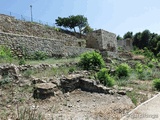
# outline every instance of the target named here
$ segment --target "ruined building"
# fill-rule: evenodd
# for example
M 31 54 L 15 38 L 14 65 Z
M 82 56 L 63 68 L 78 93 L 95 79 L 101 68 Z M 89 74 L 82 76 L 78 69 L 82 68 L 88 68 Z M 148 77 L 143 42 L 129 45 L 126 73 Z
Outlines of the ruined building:
M 101 51 L 107 51 L 109 55 L 114 56 L 117 54 L 117 42 L 116 35 L 113 33 L 100 29 L 95 31 L 94 31 L 88 34 L 87 36 L 86 47 L 88 48 L 92 48 L 97 49 Z
M 128 50 L 128 51 L 133 49 L 133 43 L 132 45 L 133 41 L 131 38 L 126 38 L 128 39 L 120 40 L 117 41 L 118 47 L 124 50 Z

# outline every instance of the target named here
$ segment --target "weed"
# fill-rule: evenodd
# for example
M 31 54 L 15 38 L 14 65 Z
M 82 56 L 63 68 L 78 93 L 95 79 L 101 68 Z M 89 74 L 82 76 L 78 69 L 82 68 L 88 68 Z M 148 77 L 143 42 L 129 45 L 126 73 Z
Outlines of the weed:
M 24 58 L 22 58 L 20 59 L 18 64 L 21 65 L 25 65 L 26 63 Z
M 137 101 L 137 96 L 136 92 L 132 91 L 133 92 L 127 92 L 127 96 L 131 99 L 134 104 L 137 105 L 138 99 Z
M 8 47 L 0 45 L 0 61 L 3 62 L 7 62 L 11 63 L 13 59 L 11 51 Z
M 17 119 L 20 120 L 44 120 L 44 116 L 40 113 L 37 112 L 37 109 L 35 105 L 35 108 L 26 107 L 24 108 L 20 108 L 17 104 Z
M 160 79 L 154 79 L 153 81 L 153 85 L 159 92 L 160 90 Z
M 30 78 L 33 73 L 33 71 L 31 70 L 27 70 L 23 72 L 23 76 L 27 78 Z
M 36 60 L 44 60 L 48 58 L 47 54 L 45 52 L 41 51 L 37 51 L 32 55 L 31 59 Z

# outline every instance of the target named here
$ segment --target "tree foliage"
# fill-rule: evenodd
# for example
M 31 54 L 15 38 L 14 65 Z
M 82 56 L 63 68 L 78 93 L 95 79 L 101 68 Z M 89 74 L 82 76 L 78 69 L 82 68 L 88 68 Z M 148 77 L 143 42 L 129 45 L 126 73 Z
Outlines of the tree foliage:
M 115 38 L 117 38 L 117 40 L 123 40 L 123 38 L 119 35 Z
M 135 35 L 133 35 L 133 46 L 137 47 L 137 48 L 145 50 L 146 53 L 146 50 L 149 51 L 153 52 L 155 56 L 159 55 L 157 54 L 160 53 L 160 35 L 153 33 L 152 34 L 149 30 L 145 30 L 142 32 L 135 33 Z
M 129 30 L 125 35 L 124 33 L 123 39 L 132 38 L 133 38 L 133 32 L 129 32 Z
M 92 32 L 93 30 L 93 28 L 92 28 L 88 25 L 84 28 L 83 33 L 85 33 L 86 34 Z
M 71 15 L 71 16 L 62 18 L 61 17 L 57 17 L 59 18 L 54 21 L 56 21 L 56 25 L 61 27 L 61 26 L 65 28 L 74 29 L 74 32 L 76 32 L 76 26 L 79 30 L 80 36 L 86 26 L 88 25 L 88 21 L 87 18 L 82 15 L 75 15 L 77 16 Z

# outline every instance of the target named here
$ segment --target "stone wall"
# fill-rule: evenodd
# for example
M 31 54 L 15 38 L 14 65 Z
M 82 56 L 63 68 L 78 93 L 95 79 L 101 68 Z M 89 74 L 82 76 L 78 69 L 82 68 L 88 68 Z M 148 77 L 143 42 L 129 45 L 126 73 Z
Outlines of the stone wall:
M 85 48 L 85 41 L 83 40 L 61 40 L 44 38 L 29 36 L 13 34 L 8 33 L 4 33 L 0 32 L 0 45 L 5 45 L 9 46 L 12 50 L 16 49 L 20 47 L 22 47 L 26 50 L 28 54 L 31 54 L 35 52 L 36 51 L 41 51 L 45 52 L 50 56 L 74 56 L 79 55 L 84 52 L 92 50 L 93 49 Z
M 117 40 L 118 47 L 119 47 L 125 50 L 132 50 L 133 48 L 133 43 L 132 45 L 133 41 L 133 40 L 129 38 L 128 38 L 124 40 Z
M 18 20 L 11 16 L 0 14 L 0 32 L 12 33 L 15 34 L 24 35 L 40 37 L 47 38 L 57 39 L 64 40 L 64 39 L 67 40 L 76 40 L 80 39 L 74 36 L 75 35 L 70 35 L 63 32 L 58 31 L 52 27 L 46 25 L 38 24 L 40 23 L 30 22 Z
M 88 34 L 87 37 L 86 46 L 89 48 L 93 48 L 97 49 L 101 51 L 108 51 L 109 55 L 110 53 L 113 54 L 117 53 L 117 44 L 116 35 L 113 33 L 111 33 L 107 31 L 100 29 L 95 31 L 94 31 Z

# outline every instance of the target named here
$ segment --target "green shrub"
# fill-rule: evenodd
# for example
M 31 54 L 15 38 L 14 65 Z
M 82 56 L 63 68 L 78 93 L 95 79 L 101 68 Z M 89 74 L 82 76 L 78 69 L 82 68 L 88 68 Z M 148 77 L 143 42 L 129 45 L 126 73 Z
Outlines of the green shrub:
M 8 47 L 0 45 L 0 60 L 5 60 L 3 61 L 11 62 L 12 60 L 12 55 L 11 51 Z
M 153 81 L 153 85 L 159 92 L 160 90 L 160 79 L 154 79 Z
M 67 72 L 72 73 L 75 71 L 75 70 L 76 69 L 72 67 L 68 69 L 70 70 Z
M 41 51 L 37 51 L 32 55 L 32 59 L 37 60 L 43 60 L 47 59 L 47 54 L 45 52 Z
M 160 51 L 157 55 L 158 60 L 160 60 Z
M 135 68 L 138 78 L 142 80 L 149 80 L 149 79 L 152 79 L 152 77 L 153 75 L 152 75 L 152 69 L 151 69 L 153 67 L 152 64 L 149 64 L 148 66 L 147 65 L 142 65 L 141 63 L 138 63 L 136 64 Z M 148 66 L 149 66 L 149 67 Z
M 143 71 L 144 69 L 142 64 L 141 63 L 137 63 L 135 67 L 136 72 L 139 74 L 143 73 Z
M 106 86 L 111 87 L 115 84 L 115 80 L 108 74 L 108 70 L 106 68 L 102 68 L 97 74 L 97 77 L 100 82 Z
M 80 62 L 79 63 L 80 67 L 81 67 L 86 70 L 96 70 L 104 67 L 105 65 L 105 63 L 102 57 L 98 52 L 92 51 L 93 52 L 88 52 L 81 55 Z
M 21 65 L 25 65 L 26 63 L 24 58 L 22 58 L 20 59 L 18 64 Z
M 116 73 L 119 78 L 121 77 L 125 77 L 129 76 L 130 68 L 128 65 L 129 64 L 123 63 L 119 65 L 116 69 Z
M 148 65 L 149 68 L 153 68 L 154 66 L 155 65 L 151 62 L 149 62 Z

